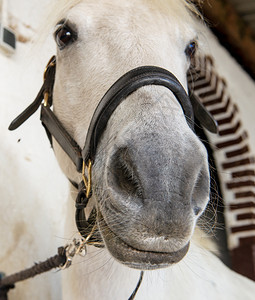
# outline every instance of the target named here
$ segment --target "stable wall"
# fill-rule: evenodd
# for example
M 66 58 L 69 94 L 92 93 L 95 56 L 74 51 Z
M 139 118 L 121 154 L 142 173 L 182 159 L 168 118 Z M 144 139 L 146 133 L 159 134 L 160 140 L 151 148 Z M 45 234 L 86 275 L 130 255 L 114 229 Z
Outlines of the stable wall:
M 66 244 L 68 239 L 63 232 L 66 200 L 68 196 L 68 183 L 59 168 L 47 138 L 39 120 L 39 111 L 22 126 L 14 132 L 7 131 L 9 124 L 17 115 L 33 101 L 42 83 L 44 67 L 55 50 L 54 43 L 40 46 L 32 44 L 31 37 L 35 35 L 45 5 L 51 1 L 25 0 L 8 0 L 9 13 L 4 16 L 7 25 L 14 29 L 18 38 L 16 52 L 9 56 L 0 50 L 0 171 L 0 200 L 1 204 L 0 219 L 0 271 L 10 274 L 33 265 L 35 261 L 42 261 L 56 254 L 58 247 Z M 32 280 L 16 284 L 15 290 L 9 293 L 9 300 L 16 299 L 51 299 L 58 300 L 62 299 L 60 274 L 53 271 Z

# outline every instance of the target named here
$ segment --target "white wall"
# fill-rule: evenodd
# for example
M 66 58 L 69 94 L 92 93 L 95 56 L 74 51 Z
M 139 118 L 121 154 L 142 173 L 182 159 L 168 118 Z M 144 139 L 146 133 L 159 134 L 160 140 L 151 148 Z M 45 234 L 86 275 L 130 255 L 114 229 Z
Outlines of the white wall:
M 39 111 L 21 127 L 13 132 L 8 131 L 9 123 L 29 104 L 33 101 L 42 83 L 44 67 L 55 50 L 53 43 L 42 46 L 35 46 L 28 40 L 25 44 L 18 41 L 15 53 L 9 57 L 0 51 L 0 169 L 0 226 L 1 230 L 0 239 L 0 270 L 10 274 L 26 267 L 32 266 L 35 261 L 42 261 L 57 253 L 57 247 L 64 245 L 66 241 L 63 232 L 63 221 L 68 185 L 57 164 L 52 150 L 39 120 Z M 15 20 L 18 35 L 21 34 L 29 40 L 40 21 L 40 17 L 45 8 L 43 7 L 50 1 L 34 0 L 8 0 L 9 13 L 15 17 L 11 19 L 12 27 Z M 22 299 L 61 299 L 60 273 L 53 272 L 26 282 L 17 284 L 15 290 L 10 292 L 10 299 L 19 299 L 23 295 Z

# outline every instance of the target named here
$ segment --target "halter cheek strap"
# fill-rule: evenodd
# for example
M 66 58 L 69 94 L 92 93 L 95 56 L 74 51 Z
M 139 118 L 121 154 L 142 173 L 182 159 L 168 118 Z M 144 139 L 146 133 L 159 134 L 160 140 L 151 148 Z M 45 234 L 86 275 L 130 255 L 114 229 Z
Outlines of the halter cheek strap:
M 75 165 L 78 172 L 82 173 L 83 181 L 79 186 L 79 192 L 76 201 L 76 221 L 77 227 L 83 237 L 88 238 L 88 229 L 94 228 L 95 222 L 95 212 L 92 213 L 87 221 L 85 218 L 84 210 L 91 195 L 91 167 L 95 159 L 98 143 L 106 127 L 108 121 L 112 114 L 121 102 L 134 92 L 143 86 L 152 85 L 164 86 L 172 92 L 182 107 L 187 123 L 194 132 L 194 115 L 206 129 L 214 133 L 217 133 L 217 124 L 211 115 L 199 101 L 194 96 L 189 98 L 181 84 L 173 74 L 166 70 L 159 67 L 151 66 L 143 66 L 132 70 L 128 72 L 115 82 L 105 94 L 99 103 L 94 113 L 90 123 L 83 149 L 81 149 L 74 139 L 70 136 L 61 123 L 54 114 L 50 107 L 53 102 L 53 91 L 56 68 L 56 58 L 53 56 L 46 67 L 43 85 L 33 103 L 29 106 L 10 124 L 9 129 L 13 130 L 17 128 L 24 122 L 38 109 L 41 103 L 41 119 L 51 143 L 52 143 L 52 135 L 62 148 L 68 155 Z M 87 169 L 87 177 L 85 175 Z
M 16 129 L 24 123 L 29 117 L 35 113 L 41 104 L 44 99 L 45 94 L 48 99 L 47 98 L 48 105 L 52 105 L 52 96 L 55 79 L 56 64 L 56 60 L 55 56 L 53 56 L 48 63 L 45 69 L 44 76 L 44 82 L 41 88 L 34 101 L 19 115 L 13 120 L 9 126 L 8 130 L 14 130 Z

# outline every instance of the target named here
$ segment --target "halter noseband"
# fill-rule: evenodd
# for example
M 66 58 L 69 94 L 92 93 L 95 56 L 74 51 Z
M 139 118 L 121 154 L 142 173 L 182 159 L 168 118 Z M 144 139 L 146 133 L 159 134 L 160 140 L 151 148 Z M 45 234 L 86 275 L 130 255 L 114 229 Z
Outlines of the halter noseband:
M 12 122 L 9 127 L 10 131 L 16 129 L 24 122 L 41 106 L 41 119 L 51 143 L 52 143 L 52 135 L 74 163 L 78 172 L 83 173 L 83 180 L 79 185 L 79 192 L 76 201 L 76 225 L 82 236 L 96 243 L 100 238 L 94 230 L 96 220 L 95 216 L 96 212 L 94 208 L 86 221 L 84 210 L 91 195 L 91 168 L 94 162 L 98 143 L 106 127 L 108 121 L 112 114 L 119 104 L 131 94 L 143 86 L 152 85 L 164 86 L 172 92 L 182 107 L 187 123 L 194 132 L 194 115 L 206 129 L 212 132 L 217 132 L 217 124 L 211 115 L 197 99 L 193 97 L 189 98 L 181 84 L 173 74 L 166 70 L 159 67 L 151 66 L 144 66 L 136 68 L 126 73 L 113 84 L 105 94 L 99 103 L 94 113 L 90 123 L 83 149 L 81 149 L 74 139 L 68 133 L 54 114 L 50 107 L 53 102 L 53 91 L 56 68 L 56 59 L 53 55 L 46 68 L 44 78 L 44 82 L 34 102 L 29 106 L 16 118 Z M 85 169 L 87 169 L 87 176 L 85 176 Z M 90 232 L 93 227 L 93 233 Z

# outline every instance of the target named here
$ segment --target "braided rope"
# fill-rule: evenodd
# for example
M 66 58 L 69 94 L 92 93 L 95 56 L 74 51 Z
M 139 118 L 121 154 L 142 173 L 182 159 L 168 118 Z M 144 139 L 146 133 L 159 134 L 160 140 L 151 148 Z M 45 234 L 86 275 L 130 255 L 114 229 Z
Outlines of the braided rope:
M 21 281 L 28 279 L 40 274 L 51 270 L 51 269 L 60 267 L 64 265 L 66 261 L 66 252 L 64 247 L 60 247 L 59 249 L 58 247 L 58 254 L 50 258 L 43 262 L 37 263 L 33 266 L 32 267 L 3 278 L 0 279 L 0 300 L 4 300 L 7 299 L 7 294 L 10 288 L 13 288 L 15 283 Z

